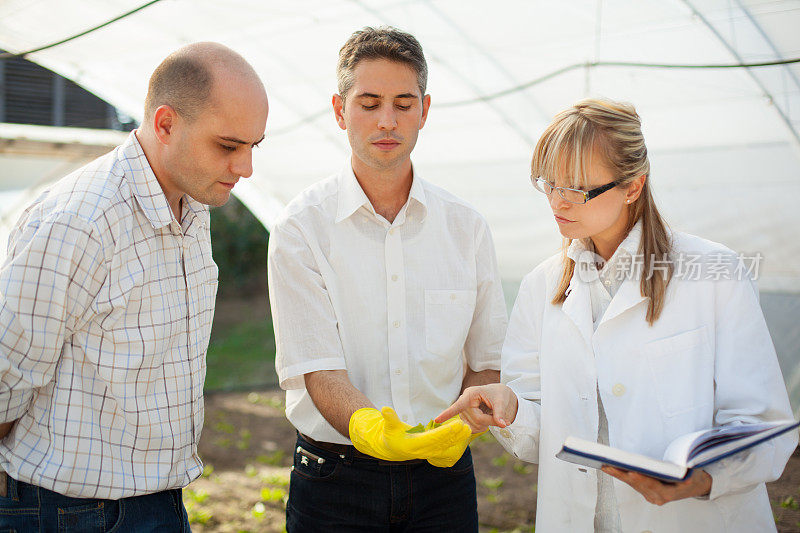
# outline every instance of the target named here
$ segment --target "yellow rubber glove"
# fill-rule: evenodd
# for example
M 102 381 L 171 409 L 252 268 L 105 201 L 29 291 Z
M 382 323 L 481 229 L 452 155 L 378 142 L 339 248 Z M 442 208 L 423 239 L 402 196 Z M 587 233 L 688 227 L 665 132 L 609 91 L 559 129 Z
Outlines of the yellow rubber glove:
M 437 453 L 427 457 L 427 461 L 432 465 L 438 467 L 452 467 L 461 457 L 470 443 L 475 439 L 487 431 L 475 434 L 469 433 L 466 437 L 449 447 L 444 449 Z M 464 423 L 458 415 L 442 423 L 446 424 L 454 420 Z
M 349 424 L 349 434 L 355 448 L 361 452 L 376 458 L 389 461 L 403 461 L 413 459 L 426 459 L 467 439 L 471 432 L 469 427 L 460 420 L 450 420 L 435 429 L 419 433 L 407 433 L 406 430 L 412 427 L 399 419 L 395 411 L 389 407 L 385 407 L 380 411 L 373 408 L 363 408 L 358 410 L 351 416 Z

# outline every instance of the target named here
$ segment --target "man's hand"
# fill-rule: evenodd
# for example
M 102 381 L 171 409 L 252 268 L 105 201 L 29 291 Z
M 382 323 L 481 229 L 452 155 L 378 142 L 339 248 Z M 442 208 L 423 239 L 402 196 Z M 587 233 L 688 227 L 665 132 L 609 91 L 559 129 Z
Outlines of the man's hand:
M 712 485 L 712 477 L 704 470 L 694 470 L 687 480 L 676 483 L 665 483 L 655 478 L 638 473 L 623 470 L 606 465 L 602 467 L 602 471 L 628 484 L 642 495 L 649 503 L 660 506 L 669 502 L 687 498 L 707 496 L 710 492 Z
M 441 422 L 458 414 L 469 425 L 474 434 L 486 431 L 491 426 L 505 427 L 512 423 L 516 417 L 518 406 L 516 394 L 508 386 L 498 383 L 466 388 L 456 402 L 436 417 L 435 422 Z
M 381 412 L 373 408 L 362 408 L 353 413 L 349 425 L 349 436 L 355 447 L 361 452 L 380 459 L 390 461 L 403 461 L 413 459 L 427 459 L 431 457 L 440 458 L 444 463 L 446 458 L 440 457 L 443 452 L 464 441 L 468 442 L 471 432 L 468 426 L 457 418 L 449 421 L 436 428 L 418 433 L 407 433 L 411 426 L 401 421 L 391 407 L 384 407 Z

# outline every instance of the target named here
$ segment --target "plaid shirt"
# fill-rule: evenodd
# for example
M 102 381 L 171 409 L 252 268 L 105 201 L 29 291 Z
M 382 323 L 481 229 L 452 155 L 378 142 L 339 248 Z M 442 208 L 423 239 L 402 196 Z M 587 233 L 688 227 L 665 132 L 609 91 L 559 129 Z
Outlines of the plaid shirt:
M 208 208 L 184 195 L 182 221 L 177 222 L 133 132 L 122 146 L 55 183 L 26 210 L 10 235 L 7 257 L 0 271 L 0 422 L 18 420 L 10 434 L 0 442 L 0 465 L 11 477 L 70 496 L 114 499 L 185 486 L 203 471 L 196 449 L 203 423 L 203 391 L 206 352 L 211 328 L 217 285 L 217 269 L 211 254 Z

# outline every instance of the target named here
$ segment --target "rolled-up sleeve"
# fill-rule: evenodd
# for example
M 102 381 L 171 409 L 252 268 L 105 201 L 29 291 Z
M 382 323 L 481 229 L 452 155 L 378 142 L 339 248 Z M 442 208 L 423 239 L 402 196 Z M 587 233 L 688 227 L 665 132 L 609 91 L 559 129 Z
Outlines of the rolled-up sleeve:
M 7 258 L 0 272 L 0 422 L 14 421 L 24 414 L 35 390 L 46 385 L 53 379 L 65 340 L 83 320 L 106 277 L 106 267 L 101 240 L 95 227 L 82 219 L 66 213 L 61 213 L 43 221 L 30 217 L 19 225 L 10 237 Z
M 475 371 L 490 370 L 500 370 L 501 351 L 508 321 L 507 312 L 500 279 L 494 245 L 488 225 L 483 220 L 477 237 L 476 258 L 476 274 L 477 286 L 476 305 L 469 331 L 465 344 L 465 354 L 470 368 Z
M 539 290 L 534 279 L 535 271 L 523 280 L 511 316 L 502 352 L 501 381 L 514 391 L 518 400 L 518 409 L 514 422 L 504 429 L 492 428 L 492 433 L 508 452 L 523 460 L 538 463 L 539 457 L 539 441 L 541 414 L 541 377 L 539 361 L 539 354 L 542 314 L 545 301 L 543 287 Z
M 304 388 L 304 374 L 316 371 L 346 369 L 346 365 L 335 313 L 324 281 L 310 245 L 300 229 L 290 220 L 285 219 L 276 225 L 270 235 L 270 239 L 267 264 L 270 302 L 276 342 L 276 369 L 281 387 L 286 390 Z
M 715 426 L 792 419 L 792 413 L 777 357 L 759 304 L 755 284 L 748 279 L 717 282 L 716 291 Z M 772 481 L 779 478 L 798 441 L 797 430 L 793 431 L 706 467 L 713 480 L 710 498 L 747 491 L 759 483 Z

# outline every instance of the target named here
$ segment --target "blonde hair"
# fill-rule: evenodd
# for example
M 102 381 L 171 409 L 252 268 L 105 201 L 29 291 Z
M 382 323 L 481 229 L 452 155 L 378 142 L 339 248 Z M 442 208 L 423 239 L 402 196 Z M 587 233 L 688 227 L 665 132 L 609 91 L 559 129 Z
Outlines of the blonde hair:
M 614 174 L 621 187 L 626 187 L 639 176 L 646 176 L 641 193 L 637 199 L 628 206 L 629 216 L 626 234 L 638 221 L 642 219 L 642 235 L 638 251 L 643 257 L 640 285 L 641 296 L 649 298 L 646 320 L 651 325 L 657 320 L 664 306 L 666 290 L 674 271 L 674 266 L 670 258 L 672 244 L 666 225 L 657 208 L 649 186 L 650 165 L 641 126 L 641 121 L 633 105 L 603 99 L 585 99 L 557 115 L 537 143 L 530 168 L 534 177 L 544 176 L 553 182 L 556 177 L 565 178 L 570 187 L 588 186 L 588 163 L 593 154 L 597 154 Z M 575 262 L 565 255 L 572 239 L 565 239 L 563 250 L 563 270 L 552 303 L 561 304 L 566 300 L 567 290 L 574 273 Z

